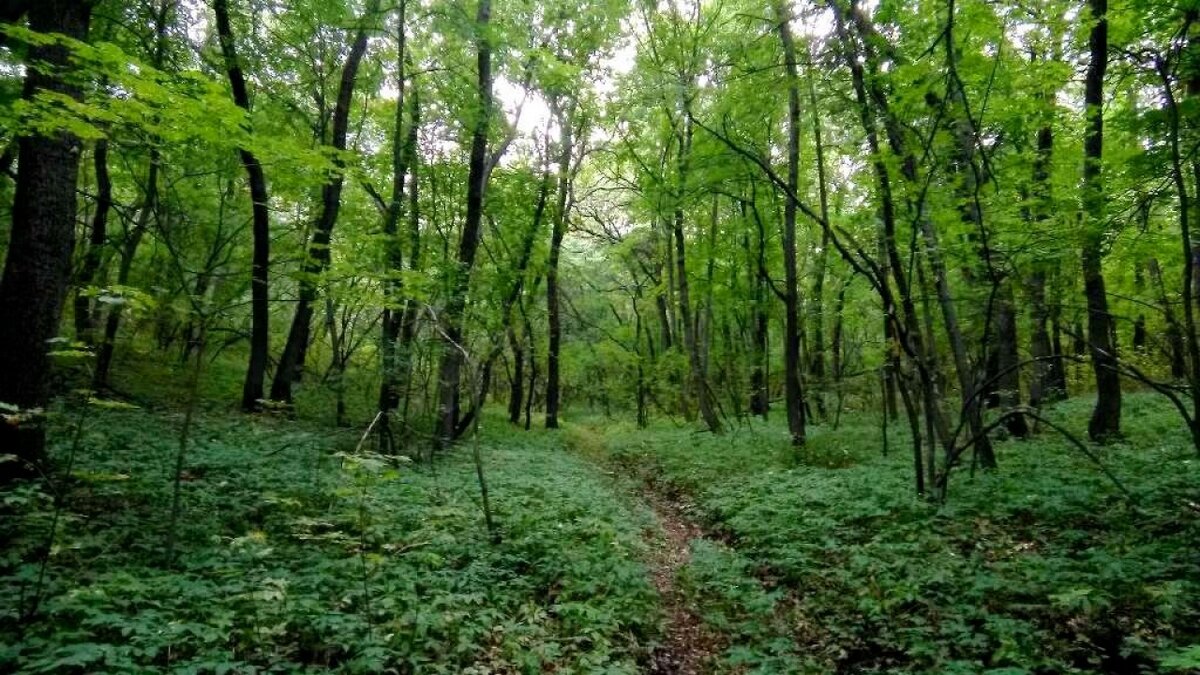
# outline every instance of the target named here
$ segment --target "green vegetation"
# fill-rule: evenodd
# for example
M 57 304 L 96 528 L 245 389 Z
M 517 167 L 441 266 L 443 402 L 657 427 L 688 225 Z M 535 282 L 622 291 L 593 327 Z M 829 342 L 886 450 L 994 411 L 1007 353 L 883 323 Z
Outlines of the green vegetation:
M 730 673 L 1200 674 L 1200 0 L 0 0 L 0 673 Z
M 0 669 L 27 672 L 292 672 L 333 668 L 343 672 L 539 672 L 550 664 L 574 672 L 633 672 L 656 629 L 656 599 L 641 562 L 646 514 L 630 510 L 586 462 L 564 452 L 554 436 L 543 433 L 517 439 L 489 434 L 482 439 L 504 542 L 490 546 L 475 497 L 473 467 L 465 457 L 451 456 L 430 469 L 353 451 L 357 439 L 349 434 L 302 430 L 279 420 L 253 423 L 216 416 L 199 419 L 183 485 L 184 511 L 177 534 L 167 531 L 177 415 L 136 410 L 90 409 L 84 415 L 79 452 L 70 476 L 57 483 L 63 505 L 43 583 L 38 555 L 54 519 L 54 493 L 34 483 L 6 494 L 1 538 L 9 542 L 0 561 Z M 180 541 L 176 566 L 164 566 L 164 543 L 173 535 Z M 51 451 L 62 462 L 70 451 L 66 440 Z M 63 426 L 76 423 L 74 409 L 58 418 Z M 69 439 L 72 430 L 56 426 L 54 437 Z M 21 618 L 39 604 L 36 621 Z
M 813 434 L 803 454 L 789 454 L 783 428 L 757 423 L 727 438 L 697 436 L 692 430 L 655 426 L 652 435 L 627 429 L 608 435 L 613 460 L 642 470 L 696 500 L 705 522 L 726 547 L 701 542 L 687 573 L 707 622 L 739 638 L 725 654 L 725 663 L 752 663 L 762 672 L 789 672 L 779 659 L 802 644 L 799 654 L 812 672 L 1144 672 L 1189 671 L 1198 665 L 1182 656 L 1200 634 L 1200 563 L 1193 550 L 1199 527 L 1200 479 L 1189 439 L 1160 400 L 1143 393 L 1130 398 L 1126 442 L 1104 448 L 1101 458 L 1136 497 L 1130 503 L 1091 462 L 1053 435 L 998 445 L 1005 471 L 956 477 L 947 506 L 939 507 L 907 498 L 903 490 L 910 468 L 906 456 L 881 457 L 878 429 L 866 424 Z M 1079 430 L 1087 400 L 1074 400 L 1055 409 L 1051 418 Z

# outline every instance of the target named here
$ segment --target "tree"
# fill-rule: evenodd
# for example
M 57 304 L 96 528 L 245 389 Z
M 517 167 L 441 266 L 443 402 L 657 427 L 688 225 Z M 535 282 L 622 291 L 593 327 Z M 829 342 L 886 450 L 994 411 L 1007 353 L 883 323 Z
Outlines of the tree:
M 270 242 L 269 199 L 263 166 L 251 150 L 241 148 L 238 153 L 247 174 L 252 202 L 253 224 L 253 258 L 251 282 L 252 302 L 252 318 L 249 360 L 243 388 L 241 406 L 244 411 L 257 411 L 263 398 L 269 346 L 269 282 Z M 213 4 L 219 41 L 235 103 L 249 115 L 251 108 L 245 78 L 238 56 L 229 16 L 228 0 L 214 0 Z
M 6 411 L 16 419 L 0 425 L 0 446 L 17 457 L 18 462 L 4 462 L 0 477 L 6 482 L 42 460 L 46 434 L 41 422 L 41 410 L 49 401 L 50 340 L 58 335 L 59 322 L 71 275 L 78 169 L 81 147 L 79 137 L 65 129 L 30 131 L 19 138 L 18 164 L 11 233 L 0 289 L 0 374 L 0 402 L 16 408 Z M 30 46 L 22 99 L 34 103 L 49 92 L 81 101 L 83 88 L 71 75 L 71 45 L 57 40 Z M 40 33 L 56 33 L 77 41 L 87 40 L 93 3 L 85 0 L 49 0 L 35 3 L 14 3 L 22 10 L 11 12 L 15 18 L 28 11 L 29 28 Z

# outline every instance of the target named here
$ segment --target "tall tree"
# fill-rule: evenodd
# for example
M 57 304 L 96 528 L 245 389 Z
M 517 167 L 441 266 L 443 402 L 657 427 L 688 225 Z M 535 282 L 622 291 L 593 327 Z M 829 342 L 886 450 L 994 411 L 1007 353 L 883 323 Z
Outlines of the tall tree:
M 1104 143 L 1104 86 L 1109 57 L 1108 50 L 1108 0 L 1088 0 L 1087 4 L 1093 24 L 1089 34 L 1089 61 L 1085 77 L 1085 120 L 1083 182 L 1083 198 L 1084 220 L 1082 250 L 1082 264 L 1087 313 L 1087 342 L 1096 385 L 1097 398 L 1088 427 L 1089 435 L 1094 441 L 1104 441 L 1120 434 L 1121 392 L 1116 347 L 1112 337 L 1112 318 L 1109 312 L 1107 290 L 1102 268 L 1104 253 L 1106 225 L 1106 198 L 1102 162 Z
M 17 423 L 0 424 L 0 448 L 16 456 L 19 461 L 0 464 L 0 481 L 28 471 L 29 465 L 41 461 L 46 437 L 39 411 L 49 400 L 49 341 L 56 336 L 71 273 L 79 160 L 81 145 L 79 138 L 65 129 L 31 132 L 19 138 L 18 169 L 12 215 L 11 235 L 0 287 L 0 402 L 21 409 Z M 71 47 L 53 41 L 29 47 L 22 98 L 30 102 L 44 92 L 81 100 L 83 87 L 72 75 Z M 86 0 L 42 0 L 22 4 L 32 30 L 42 33 L 57 33 L 79 41 L 87 40 L 93 3 Z
M 276 370 L 270 393 L 272 400 L 292 403 L 292 385 L 300 374 L 304 352 L 307 348 L 318 289 L 318 276 L 328 268 L 331 258 L 330 247 L 333 231 L 338 219 L 344 184 L 344 154 L 347 145 L 351 108 L 360 66 L 368 44 L 368 26 L 379 10 L 379 0 L 371 0 L 362 16 L 341 71 L 336 101 L 331 120 L 331 138 L 330 147 L 333 152 L 334 169 L 322 187 L 320 208 L 299 282 L 299 294 L 289 333 Z
M 785 314 L 784 365 L 785 400 L 789 427 L 793 445 L 800 446 L 806 442 L 806 421 L 801 379 L 799 295 L 798 282 L 796 228 L 797 205 L 796 196 L 799 185 L 799 163 L 801 114 L 797 56 L 794 38 L 790 26 L 792 15 L 786 4 L 778 0 L 774 4 L 774 19 L 777 23 L 777 30 L 784 54 L 785 78 L 788 93 L 787 178 L 788 193 L 785 198 L 783 245 L 785 284 L 784 291 Z
M 452 264 L 449 294 L 440 316 L 440 328 L 444 344 L 438 375 L 438 425 L 435 437 L 438 444 L 444 446 L 453 442 L 456 436 L 459 413 L 461 371 L 465 361 L 462 326 L 471 274 L 482 235 L 481 223 L 487 176 L 487 160 L 488 130 L 492 114 L 492 50 L 490 34 L 491 0 L 479 0 L 475 17 L 474 36 L 477 69 L 476 92 L 476 107 L 473 116 L 467 183 L 466 216 L 458 249 L 457 260 Z
M 249 149 L 241 148 L 238 153 L 247 174 L 252 202 L 253 231 L 253 250 L 251 284 L 251 331 L 249 359 L 243 387 L 241 406 L 244 411 L 257 411 L 263 398 L 269 346 L 269 279 L 270 241 L 269 202 L 266 180 L 262 164 Z M 231 25 L 227 0 L 214 0 L 213 6 L 216 17 L 217 32 L 235 104 L 250 115 L 251 107 L 244 73 L 241 67 Z

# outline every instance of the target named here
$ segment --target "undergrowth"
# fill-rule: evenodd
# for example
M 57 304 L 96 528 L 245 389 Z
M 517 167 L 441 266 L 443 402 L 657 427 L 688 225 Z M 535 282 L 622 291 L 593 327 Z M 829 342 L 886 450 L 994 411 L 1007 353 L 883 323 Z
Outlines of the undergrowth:
M 605 441 L 613 460 L 697 502 L 709 528 L 732 544 L 733 550 L 701 546 L 686 573 L 707 623 L 741 637 L 724 657 L 732 670 L 739 663 L 767 672 L 919 672 L 932 673 L 1195 672 L 1200 634 L 1200 559 L 1194 549 L 1200 537 L 1200 486 L 1195 455 L 1175 413 L 1152 396 L 1128 396 L 1125 442 L 1098 450 L 1102 459 L 1137 497 L 1132 504 L 1090 462 L 1053 433 L 998 444 L 1000 470 L 971 477 L 965 468 L 953 475 L 948 502 L 940 507 L 914 497 L 907 440 L 898 433 L 891 439 L 891 455 L 884 458 L 877 416 L 848 420 L 837 432 L 815 427 L 807 449 L 792 451 L 782 421 L 755 422 L 718 437 L 663 425 L 645 431 L 609 423 Z M 1074 399 L 1051 413 L 1055 420 L 1081 432 L 1091 401 Z M 799 646 L 809 663 L 779 665 L 785 639 Z
M 202 415 L 186 463 L 176 565 L 164 561 L 178 416 L 141 410 L 95 410 L 86 412 L 79 456 L 69 478 L 26 484 L 5 494 L 0 539 L 8 542 L 0 556 L 0 671 L 39 673 L 148 672 L 206 673 L 310 671 L 444 673 L 634 672 L 657 623 L 656 598 L 642 563 L 641 520 L 628 514 L 588 463 L 563 451 L 552 434 L 486 435 L 482 442 L 503 543 L 491 546 L 484 531 L 472 466 L 464 452 L 442 457 L 431 467 L 392 463 L 377 456 L 354 454 L 355 434 L 313 432 L 278 421 Z M 55 490 L 61 491 L 63 506 L 33 618 L 43 544 L 52 522 Z M 60 417 L 51 456 L 62 463 L 74 414 Z

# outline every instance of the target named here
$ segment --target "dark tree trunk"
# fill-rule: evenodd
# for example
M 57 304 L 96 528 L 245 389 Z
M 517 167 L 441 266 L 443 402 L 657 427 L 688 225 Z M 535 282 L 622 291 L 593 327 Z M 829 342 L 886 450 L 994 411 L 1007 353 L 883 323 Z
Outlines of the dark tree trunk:
M 790 28 L 791 12 L 783 2 L 775 2 L 774 9 L 777 31 L 782 45 L 788 85 L 788 136 L 787 145 L 788 167 L 787 182 L 790 193 L 786 198 L 784 219 L 783 246 L 785 277 L 784 301 L 785 305 L 784 366 L 785 399 L 789 429 L 794 446 L 803 446 L 806 440 L 806 424 L 803 394 L 800 378 L 800 329 L 796 231 L 797 206 L 795 193 L 798 188 L 799 164 L 800 98 L 797 62 L 794 40 Z
M 1147 271 L 1150 277 L 1150 282 L 1153 286 L 1158 297 L 1158 301 L 1163 310 L 1167 326 L 1167 344 L 1171 366 L 1171 375 L 1173 379 L 1180 380 L 1187 377 L 1187 362 L 1182 328 L 1167 296 L 1160 266 L 1156 258 L 1151 258 L 1147 264 Z
M 159 158 L 157 151 L 152 149 L 145 187 L 145 199 L 139 211 L 137 220 L 132 228 L 127 233 L 120 252 L 120 260 L 116 281 L 119 286 L 128 285 L 136 252 L 152 218 L 157 218 L 158 196 Z M 121 314 L 119 305 L 109 308 L 106 316 L 102 339 L 97 349 L 97 356 L 93 374 L 93 388 L 99 390 L 108 388 L 111 367 L 114 356 L 116 339 L 119 329 Z
M 809 358 L 810 392 L 815 382 L 817 411 L 824 422 L 826 415 L 824 394 L 827 387 L 825 332 L 823 293 L 828 264 L 828 250 L 830 246 L 830 232 L 823 228 L 820 247 L 815 256 L 812 287 L 809 302 L 809 332 L 812 336 Z M 830 217 L 824 145 L 818 103 L 812 76 L 808 79 L 810 113 L 813 128 L 820 212 L 823 219 L 828 222 Z
M 439 424 L 434 438 L 440 447 L 453 442 L 456 433 L 459 409 L 461 371 L 465 360 L 462 324 L 471 274 L 481 237 L 482 208 L 486 183 L 486 159 L 488 128 L 492 113 L 492 86 L 490 30 L 490 0 L 479 0 L 475 21 L 475 39 L 477 50 L 477 109 L 473 126 L 468 172 L 466 216 L 462 232 L 456 265 L 453 269 L 449 296 L 440 316 L 441 328 L 445 344 L 439 368 L 438 385 Z
M 720 434 L 723 430 L 723 426 L 717 414 L 712 394 L 705 374 L 699 338 L 693 318 L 688 277 L 686 266 L 686 245 L 684 228 L 685 216 L 681 201 L 683 197 L 682 191 L 674 196 L 676 200 L 671 229 L 674 246 L 674 262 L 677 287 L 678 313 L 688 357 L 690 376 L 690 385 L 697 397 L 700 413 L 709 431 Z M 693 133 L 692 122 L 689 116 L 683 123 L 685 128 L 678 134 L 677 141 L 679 145 L 678 173 L 680 184 L 686 184 L 688 174 Z
M 405 181 L 408 170 L 408 161 L 415 151 L 414 145 L 417 141 L 415 97 L 409 130 L 404 129 L 406 94 L 406 1 L 402 0 L 399 6 L 397 38 L 398 47 L 397 66 L 398 93 L 394 114 L 391 199 L 383 219 L 383 234 L 386 241 L 388 278 L 384 285 L 386 304 L 381 321 L 381 379 L 378 407 L 380 418 L 380 439 L 391 441 L 390 417 L 400 404 L 400 370 L 397 361 L 397 346 L 404 318 L 404 307 L 400 302 L 401 284 L 396 277 L 403 268 L 403 248 L 398 230 L 405 205 Z M 394 448 L 384 447 L 390 453 Z
M 976 128 L 967 108 L 966 95 L 956 70 L 958 54 L 954 39 L 955 3 L 949 0 L 946 32 L 943 37 L 947 65 L 950 72 L 948 100 L 956 109 L 956 118 L 952 126 L 956 139 L 956 164 L 954 171 L 958 176 L 958 191 L 960 219 L 971 227 L 981 244 L 980 254 L 987 266 L 994 285 L 1004 284 L 992 263 L 989 237 L 978 198 L 979 184 L 976 162 Z M 936 225 L 930 217 L 922 217 L 921 223 L 932 271 L 961 389 L 962 412 L 966 417 L 974 440 L 974 449 L 980 465 L 985 469 L 996 468 L 996 460 L 990 440 L 983 431 L 982 411 L 977 389 L 976 375 L 968 354 L 962 329 L 959 323 L 939 242 Z M 1010 331 L 1014 334 L 1004 347 L 1015 352 L 1015 317 L 1011 317 Z M 997 308 L 989 308 L 996 313 L 991 317 L 1000 323 Z M 1016 363 L 1015 353 L 1003 356 Z M 998 351 L 992 355 L 997 363 L 1001 356 Z M 915 171 L 908 176 L 914 184 Z M 1024 428 L 1023 420 L 1018 426 Z M 998 336 L 985 336 L 994 339 Z
M 1108 45 L 1107 0 L 1088 0 L 1091 16 L 1095 23 L 1090 32 L 1089 43 L 1090 59 L 1085 79 L 1085 100 L 1087 124 L 1084 141 L 1083 200 L 1085 215 L 1082 263 L 1087 310 L 1087 342 L 1096 383 L 1097 399 L 1088 428 L 1092 441 L 1102 442 L 1120 434 L 1121 392 L 1116 351 L 1112 339 L 1112 319 L 1109 313 L 1105 281 L 1102 271 L 1105 219 L 1105 190 L 1102 173 L 1103 131 L 1103 89 L 1108 60 Z
M 573 148 L 572 128 L 574 104 L 571 104 L 565 114 L 559 116 L 561 134 L 558 172 L 557 203 L 554 218 L 546 277 L 547 285 L 548 350 L 547 357 L 545 426 L 549 429 L 558 428 L 559 424 L 558 416 L 561 396 L 560 373 L 561 329 L 559 275 L 561 248 L 567 227 L 571 165 Z
M 750 413 L 767 419 L 770 407 L 770 400 L 768 376 L 769 370 L 769 317 L 767 311 L 767 295 L 765 229 L 761 220 L 755 213 L 756 235 L 755 244 L 752 251 L 748 236 L 744 242 L 748 258 L 749 280 L 752 292 L 753 334 L 753 347 L 752 351 L 754 363 L 750 378 Z
M 0 288 L 0 400 L 30 412 L 46 406 L 49 396 L 47 341 L 56 336 L 71 274 L 76 208 L 76 195 L 80 140 L 63 130 L 44 135 L 28 136 L 19 139 L 19 166 L 12 213 L 11 235 Z M 41 92 L 53 92 L 79 100 L 82 96 L 81 88 L 68 76 L 71 64 L 70 49 L 57 43 L 30 47 L 23 97 L 30 100 Z M 0 483 L 25 473 L 43 458 L 45 434 L 39 413 L 20 424 L 0 424 L 0 447 L 19 460 L 0 464 Z M 39 0 L 29 8 L 29 28 L 42 33 L 60 33 L 76 40 L 87 40 L 92 3 L 75 0 Z
M 76 279 L 76 296 L 74 302 L 74 320 L 76 340 L 86 345 L 91 345 L 95 343 L 96 316 L 92 308 L 92 301 L 85 293 L 95 281 L 101 266 L 103 251 L 107 241 L 107 224 L 112 205 L 112 184 L 108 168 L 108 139 L 100 139 L 95 144 L 93 157 L 97 184 L 97 194 L 94 214 L 89 232 L 89 238 L 82 264 Z
M 1035 267 L 1028 281 L 1032 327 L 1030 341 L 1030 356 L 1035 360 L 1032 367 L 1033 375 L 1029 384 L 1029 406 L 1036 408 L 1044 404 L 1065 398 L 1065 370 L 1061 359 L 1052 358 L 1059 355 L 1051 339 L 1049 327 L 1051 320 L 1051 310 L 1046 297 L 1048 276 L 1053 272 L 1044 263 L 1034 262 Z M 1050 172 L 1053 149 L 1053 128 L 1047 123 L 1039 129 L 1037 137 L 1037 152 L 1033 168 L 1034 207 L 1032 217 L 1035 227 L 1049 220 L 1052 207 Z
M 269 346 L 269 261 L 270 253 L 269 200 L 265 176 L 262 165 L 253 153 L 244 148 L 239 150 L 239 156 L 247 174 L 252 203 L 253 237 L 251 284 L 251 330 L 249 359 L 243 386 L 241 406 L 245 412 L 259 411 L 263 397 Z M 241 67 L 230 22 L 227 0 L 214 0 L 213 5 L 216 18 L 218 36 L 235 104 L 249 115 L 250 103 L 244 73 Z
M 297 305 L 286 343 L 279 361 L 271 389 L 272 400 L 292 403 L 292 383 L 299 378 L 310 337 L 311 323 L 314 310 L 313 305 L 318 293 L 317 277 L 329 267 L 331 235 L 338 219 L 344 182 L 343 163 L 339 154 L 346 149 L 350 113 L 359 67 L 367 47 L 366 25 L 378 11 L 379 0 L 374 0 L 367 7 L 342 70 L 332 122 L 332 149 L 337 153 L 334 158 L 335 172 L 322 188 L 321 211 L 311 240 L 299 285 Z
M 507 332 L 510 350 L 513 356 L 513 367 L 510 379 L 510 390 L 508 402 L 508 410 L 509 422 L 515 426 L 520 424 L 522 406 L 524 399 L 524 378 L 525 352 L 522 344 L 514 328 L 510 327 Z
M 1004 280 L 998 294 L 996 305 L 993 345 L 997 370 L 996 382 L 998 403 L 1003 409 L 1010 410 L 1020 405 L 1020 360 L 1017 325 L 1017 313 L 1012 285 L 1009 281 Z M 1005 425 L 1009 433 L 1018 438 L 1025 438 L 1030 433 L 1028 424 L 1024 415 L 1009 415 Z

